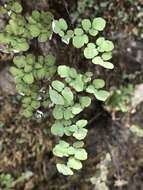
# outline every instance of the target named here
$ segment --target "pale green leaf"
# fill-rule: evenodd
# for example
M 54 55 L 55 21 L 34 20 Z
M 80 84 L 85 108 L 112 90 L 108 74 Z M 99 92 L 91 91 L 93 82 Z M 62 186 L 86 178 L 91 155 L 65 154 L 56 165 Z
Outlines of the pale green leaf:
M 75 115 L 79 114 L 82 110 L 82 108 L 80 104 L 75 104 L 72 108 L 72 113 Z
M 56 105 L 53 110 L 53 115 L 55 119 L 62 119 L 63 117 L 63 113 L 64 115 L 63 111 L 64 111 L 61 106 Z
M 91 59 L 95 57 L 97 54 L 98 56 L 98 52 L 96 48 L 91 46 L 87 46 L 84 50 L 84 55 L 87 59 Z
M 60 77 L 64 78 L 69 76 L 70 68 L 68 66 L 64 65 L 60 65 L 59 67 L 58 65 L 58 73 L 60 76 Z
M 92 27 L 96 30 L 101 31 L 105 28 L 106 24 L 106 22 L 103 18 L 99 17 L 95 18 L 94 19 L 92 25 Z
M 17 2 L 13 2 L 13 4 L 11 6 L 11 10 L 17 13 L 21 13 L 23 9 L 21 5 L 19 5 L 21 4 Z
M 59 20 L 59 25 L 60 29 L 65 30 L 67 30 L 68 26 L 66 21 L 62 18 L 60 19 Z
M 105 81 L 102 79 L 94 79 L 93 82 L 94 87 L 97 89 L 103 88 L 105 85 Z
M 82 168 L 82 163 L 78 160 L 74 159 L 76 158 L 71 157 L 68 159 L 67 166 L 70 168 L 74 168 L 72 169 L 78 170 Z
M 96 36 L 98 33 L 98 31 L 92 28 L 89 30 L 89 34 L 92 36 Z
M 86 122 L 88 121 L 83 119 L 78 121 L 77 120 L 76 125 L 80 128 L 82 128 L 86 126 L 88 122 Z
M 81 148 L 79 150 L 78 148 L 75 152 L 75 158 L 79 160 L 86 160 L 87 158 L 87 151 L 86 153 L 85 149 Z
M 82 148 L 84 146 L 84 142 L 82 141 L 78 141 L 74 143 L 73 142 L 73 147 L 78 148 Z
M 74 33 L 76 36 L 80 36 L 84 34 L 83 30 L 80 28 L 76 28 L 74 29 Z
M 73 133 L 73 135 L 76 139 L 81 140 L 82 140 L 86 137 L 87 133 L 87 129 L 83 128 L 81 128 L 79 129 Z
M 52 87 L 59 92 L 61 92 L 65 86 L 63 82 L 56 80 L 52 82 Z
M 32 74 L 33 73 L 27 73 L 29 74 L 25 74 L 23 78 L 24 82 L 28 84 L 32 84 L 34 82 L 34 78 Z
M 64 128 L 62 124 L 63 123 L 57 122 L 56 122 L 52 125 L 51 129 L 51 133 L 54 135 L 62 137 L 64 134 Z
M 91 21 L 88 19 L 83 19 L 82 22 L 82 26 L 85 31 L 89 31 L 89 30 L 91 27 Z
M 69 87 L 65 87 L 63 91 L 62 92 L 63 97 L 67 100 L 68 103 L 71 103 L 73 100 L 73 94 L 70 88 Z
M 74 47 L 79 48 L 83 47 L 85 43 L 84 41 L 85 39 L 81 36 L 75 36 L 74 35 L 73 40 L 72 42 Z
M 102 59 L 105 61 L 110 60 L 112 57 L 112 53 L 111 52 L 107 52 L 102 54 Z
M 68 167 L 64 164 L 58 164 L 56 165 L 57 167 L 57 171 L 58 169 L 59 173 L 62 173 L 64 175 L 73 175 L 73 171 Z
M 49 89 L 49 93 L 51 101 L 55 104 L 60 105 L 64 105 L 64 100 L 62 96 L 56 91 L 54 90 L 50 87 Z
M 102 90 L 98 90 L 100 91 L 95 91 L 94 94 L 97 99 L 101 101 L 106 101 L 107 97 L 108 98 L 110 94 L 108 91 Z
M 100 56 L 98 56 L 92 59 L 92 63 L 99 65 L 103 64 L 103 61 Z
M 80 99 L 80 103 L 82 107 L 82 108 L 87 107 L 91 104 L 91 98 L 87 96 L 82 97 Z
M 100 62 L 100 64 L 99 65 L 107 69 L 113 69 L 114 67 L 114 66 L 111 62 L 107 62 L 103 61 L 105 62 Z

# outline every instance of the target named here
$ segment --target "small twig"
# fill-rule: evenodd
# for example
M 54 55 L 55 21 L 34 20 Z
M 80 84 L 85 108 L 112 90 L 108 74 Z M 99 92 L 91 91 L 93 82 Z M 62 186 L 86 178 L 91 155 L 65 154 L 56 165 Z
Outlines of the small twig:
M 66 11 L 69 17 L 70 22 L 72 25 L 72 22 L 69 11 L 67 7 L 67 4 L 65 0 L 62 0 Z

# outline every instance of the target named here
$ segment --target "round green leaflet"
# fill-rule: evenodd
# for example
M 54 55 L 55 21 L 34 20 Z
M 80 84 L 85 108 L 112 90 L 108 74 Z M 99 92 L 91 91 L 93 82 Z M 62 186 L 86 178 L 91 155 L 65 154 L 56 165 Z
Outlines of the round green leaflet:
M 74 117 L 74 114 L 72 112 L 72 108 L 70 106 L 69 108 L 65 108 L 63 113 L 64 115 L 64 119 L 67 120 L 68 120 Z
M 64 111 L 63 106 L 56 105 L 53 110 L 53 115 L 55 119 L 62 119 L 64 115 Z
M 97 64 L 95 65 L 99 65 L 103 64 L 103 61 L 101 57 L 99 56 L 97 56 L 92 59 L 92 63 Z
M 24 82 L 28 84 L 32 84 L 34 82 L 34 78 L 32 74 L 33 73 L 27 73 L 29 74 L 25 74 L 23 78 Z
M 38 101 L 32 101 L 31 103 L 31 107 L 34 109 L 38 109 L 40 106 L 40 102 Z
M 32 117 L 33 113 L 30 109 L 24 109 L 22 113 L 24 117 L 25 116 L 27 118 L 28 118 Z
M 58 136 L 62 137 L 64 134 L 64 129 L 63 124 L 59 122 L 55 122 L 52 126 L 51 129 L 51 133 L 57 136 Z
M 89 30 L 91 27 L 91 21 L 88 19 L 83 19 L 82 22 L 82 26 L 85 31 L 89 31 Z
M 56 91 L 54 90 L 50 87 L 49 89 L 49 93 L 51 101 L 55 104 L 60 105 L 64 105 L 64 100 L 62 96 Z
M 80 28 L 75 28 L 74 30 L 74 34 L 77 36 L 82 36 L 84 33 L 82 29 Z
M 37 21 L 39 21 L 40 17 L 40 12 L 36 10 L 32 11 L 32 18 Z
M 112 53 L 110 52 L 105 52 L 107 53 L 103 53 L 102 56 L 101 56 L 104 61 L 107 61 L 111 59 L 112 57 Z
M 88 121 L 83 119 L 78 121 L 77 120 L 76 125 L 80 128 L 82 128 L 86 126 L 88 122 L 86 122 Z
M 23 71 L 28 73 L 32 71 L 33 69 L 34 68 L 30 65 L 25 65 L 24 69 L 25 70 Z
M 14 64 L 19 68 L 23 68 L 27 63 L 26 64 L 25 56 L 15 56 L 13 60 Z
M 40 32 L 40 28 L 38 28 L 36 24 L 34 25 L 30 25 L 29 27 L 30 33 L 32 37 L 36 37 L 39 36 Z
M 17 39 L 16 41 L 12 41 L 11 44 L 12 48 L 10 49 L 14 51 L 14 50 L 19 52 L 20 51 L 27 51 L 29 49 L 29 45 L 27 41 L 25 40 L 27 39 L 21 38 Z
M 46 42 L 50 36 L 50 31 L 47 36 L 47 33 L 41 33 L 38 37 L 38 41 L 42 43 L 42 42 Z
M 70 68 L 68 66 L 64 65 L 60 65 L 59 67 L 58 65 L 58 73 L 62 79 L 63 78 L 69 77 Z
M 60 20 L 59 18 L 59 25 L 60 29 L 65 30 L 69 29 L 68 28 L 68 26 L 65 20 L 61 18 Z
M 74 79 L 77 78 L 78 75 L 76 69 L 72 68 L 70 68 L 69 76 Z
M 63 83 L 60 81 L 56 80 L 52 82 L 52 87 L 59 92 L 61 92 L 65 86 L 64 83 Z
M 96 43 L 99 47 L 101 45 L 104 40 L 105 42 L 105 38 L 103 37 L 99 37 L 96 41 Z
M 84 142 L 82 141 L 78 141 L 74 143 L 73 142 L 73 147 L 78 148 L 82 148 L 84 146 Z
M 88 107 L 91 103 L 91 98 L 87 96 L 82 97 L 80 99 L 80 103 L 82 107 L 83 108 Z
M 93 82 L 94 87 L 97 89 L 103 88 L 105 85 L 105 81 L 102 79 L 94 79 Z
M 83 109 L 80 104 L 75 104 L 72 108 L 72 113 L 75 115 L 79 114 Z
M 57 164 L 56 167 L 57 165 L 57 170 L 64 175 L 73 175 L 73 171 L 68 167 L 64 164 Z
M 106 101 L 107 97 L 108 98 L 110 94 L 108 91 L 102 90 L 98 90 L 100 91 L 95 91 L 94 94 L 97 99 L 101 101 Z
M 82 168 L 82 164 L 78 159 L 77 161 L 74 157 L 70 157 L 68 160 L 67 165 L 68 167 L 73 169 L 78 170 Z
M 55 56 L 54 56 L 50 53 L 46 56 L 45 57 L 45 63 L 49 66 L 53 66 L 55 64 L 55 60 L 56 60 Z
M 100 65 L 101 66 L 107 69 L 113 69 L 114 67 L 114 65 L 110 62 L 104 61 L 106 62 L 101 62 Z
M 86 160 L 87 158 L 87 151 L 86 153 L 85 149 L 81 148 L 77 149 L 76 148 L 75 154 L 75 158 L 78 160 Z
M 86 137 L 87 133 L 87 129 L 83 128 L 80 128 L 76 130 L 73 134 L 74 137 L 79 140 L 82 140 Z
M 73 99 L 73 94 L 70 88 L 69 87 L 65 87 L 63 91 L 62 92 L 63 97 L 65 98 L 68 103 L 72 103 Z
M 98 33 L 98 31 L 92 28 L 89 30 L 89 34 L 92 36 L 96 36 Z
M 83 80 L 82 75 L 78 75 L 75 80 L 74 80 L 69 84 L 78 92 L 80 92 L 84 90 L 84 84 Z
M 69 155 L 74 155 L 75 149 L 74 147 L 70 146 L 67 151 Z M 71 135 L 70 134 L 70 136 L 71 136 Z
M 83 47 L 84 45 L 84 40 L 83 36 L 75 36 L 74 35 L 73 40 L 72 42 L 74 47 L 79 48 Z
M 96 90 L 94 86 L 93 85 L 90 85 L 86 88 L 86 92 L 93 94 L 94 94 L 95 90 Z
M 21 13 L 23 9 L 22 7 L 18 2 L 14 2 L 13 4 L 12 2 L 11 10 L 17 13 Z
M 106 22 L 103 18 L 99 17 L 98 17 L 94 19 L 92 25 L 92 27 L 96 30 L 101 31 L 105 28 L 106 24 Z
M 91 43 L 90 42 L 84 50 L 84 55 L 87 59 L 91 59 L 98 55 L 98 53 L 97 49 L 96 49 L 94 44 Z
M 108 40 L 105 40 L 101 43 L 100 48 L 102 49 L 106 52 L 109 52 L 113 50 L 114 48 L 114 46 L 112 42 Z

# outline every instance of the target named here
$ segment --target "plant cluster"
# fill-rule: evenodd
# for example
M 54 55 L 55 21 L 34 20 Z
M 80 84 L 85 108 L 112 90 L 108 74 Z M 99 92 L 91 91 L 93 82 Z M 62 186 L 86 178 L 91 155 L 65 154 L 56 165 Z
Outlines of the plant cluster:
M 5 190 L 9 190 L 11 188 L 13 181 L 14 183 L 14 179 L 10 174 L 6 174 L 2 173 L 1 175 L 0 173 L 0 188 L 3 188 Z
M 7 173 L 9 174 L 3 174 L 5 173 L 0 174 L 0 190 L 2 187 L 2 190 L 9 190 L 13 189 L 18 183 L 26 182 L 25 181 L 30 179 L 33 175 L 34 174 L 30 171 L 27 171 L 23 173 L 22 172 L 21 176 L 16 179 L 13 178 L 11 174 Z
M 107 106 L 108 107 L 113 110 L 115 111 L 128 112 L 130 103 L 131 95 L 132 97 L 133 91 L 134 89 L 132 84 L 129 84 L 129 85 L 125 87 L 126 86 L 121 86 L 120 88 L 116 90 L 112 90 L 111 93 L 111 95 L 106 104 Z
M 102 18 L 98 17 L 93 19 L 93 21 L 92 21 L 88 19 L 83 19 L 80 26 L 79 27 L 72 30 L 68 29 L 68 25 L 64 19 L 54 20 L 52 25 L 54 33 L 58 34 L 61 38 L 62 41 L 68 44 L 69 44 L 70 40 L 72 40 L 72 43 L 74 47 L 78 49 L 83 47 L 83 53 L 85 58 L 91 60 L 93 64 L 102 66 L 103 67 L 107 69 L 112 69 L 114 68 L 113 64 L 109 61 L 112 57 L 112 51 L 114 48 L 114 46 L 112 42 L 108 40 L 101 36 L 98 36 L 96 40 L 95 41 L 95 37 L 100 33 L 98 32 L 103 31 L 106 25 L 106 21 Z
M 92 72 L 80 73 L 74 68 L 64 65 L 55 66 L 55 57 L 51 54 L 44 56 L 33 56 L 35 55 L 25 53 L 25 55 L 15 55 L 13 60 L 14 64 L 11 68 L 11 72 L 15 77 L 17 90 L 22 96 L 23 114 L 27 117 L 31 117 L 35 111 L 42 106 L 45 108 L 53 108 L 52 112 L 54 121 L 51 129 L 51 133 L 62 138 L 72 137 L 72 144 L 67 141 L 60 139 L 53 149 L 53 154 L 61 158 L 66 156 L 66 162 L 61 161 L 57 163 L 57 168 L 59 172 L 65 175 L 73 175 L 74 171 L 82 168 L 82 164 L 81 161 L 87 159 L 87 153 L 83 146 L 85 145 L 83 141 L 88 132 L 86 128 L 88 121 L 80 117 L 80 113 L 91 104 L 93 98 L 95 97 L 97 100 L 104 101 L 108 98 L 109 92 L 103 89 L 105 86 L 105 81 L 94 77 Z M 31 16 L 26 17 L 21 15 L 22 8 L 21 5 L 15 2 L 16 7 L 14 9 L 12 4 L 12 12 L 10 15 L 10 20 L 4 32 L 0 33 L 0 38 L 2 42 L 8 44 L 11 51 L 15 50 L 19 52 L 28 50 L 30 46 L 30 40 L 37 37 L 39 42 L 43 42 L 52 37 L 52 33 L 57 34 L 65 44 L 72 43 L 73 47 L 80 49 L 87 60 L 91 60 L 93 64 L 101 66 L 107 69 L 113 69 L 114 65 L 108 61 L 112 56 L 111 50 L 112 51 L 114 47 L 112 42 L 99 35 L 105 28 L 106 22 L 102 17 L 94 18 L 92 22 L 88 19 L 83 19 L 80 26 L 76 27 L 74 30 L 68 29 L 68 23 L 62 18 L 55 20 L 49 12 L 39 11 L 34 10 Z M 46 84 L 46 88 L 41 88 L 41 84 Z M 21 46 L 21 40 L 24 40 L 24 45 Z
M 46 56 L 41 56 L 35 57 L 35 56 L 31 54 L 27 54 L 26 56 L 23 55 L 19 56 L 15 56 L 13 60 L 14 65 L 10 69 L 11 73 L 15 76 L 16 86 L 18 93 L 22 95 L 23 115 L 26 117 L 31 117 L 36 110 L 40 107 L 42 106 L 47 107 L 49 104 L 49 97 L 48 93 L 46 94 L 45 95 L 43 100 L 42 96 L 42 92 L 40 84 L 39 85 L 40 80 L 42 80 L 46 79 L 50 81 L 51 79 L 54 75 L 56 71 L 55 60 L 55 58 L 51 53 Z
M 53 17 L 51 13 L 49 12 L 40 11 L 34 10 L 30 16 L 24 16 L 21 14 L 23 9 L 21 5 L 17 2 L 10 2 L 6 7 L 9 13 L 10 17 L 10 18 L 3 32 L 0 33 L 0 41 L 7 46 L 6 50 L 9 52 L 10 51 L 19 52 L 23 51 L 27 51 L 29 48 L 29 44 L 31 39 L 38 38 L 39 43 L 40 42 L 44 42 L 48 40 L 52 34 L 51 27 L 51 25 Z

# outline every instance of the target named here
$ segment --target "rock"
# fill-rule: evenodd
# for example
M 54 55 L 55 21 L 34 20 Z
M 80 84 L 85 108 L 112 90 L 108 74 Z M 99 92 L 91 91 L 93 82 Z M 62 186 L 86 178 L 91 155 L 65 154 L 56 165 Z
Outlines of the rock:
M 138 104 L 139 105 L 142 101 L 143 103 L 143 82 L 142 84 L 136 85 L 134 93 L 131 100 L 131 104 L 132 108 L 136 108 Z
M 0 88 L 3 93 L 7 95 L 14 95 L 16 94 L 15 81 L 13 77 L 10 73 L 9 71 L 9 67 L 7 67 L 3 69 L 0 73 Z

